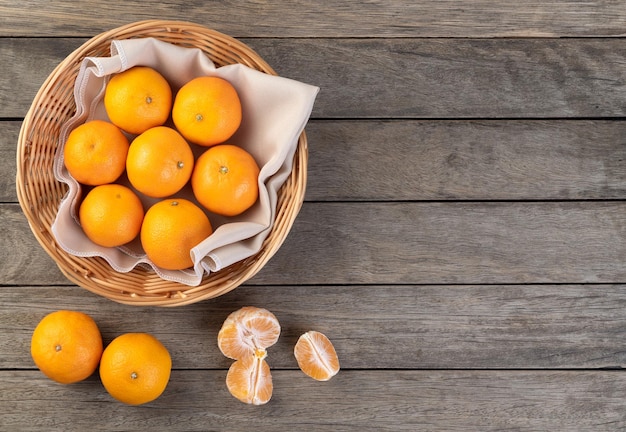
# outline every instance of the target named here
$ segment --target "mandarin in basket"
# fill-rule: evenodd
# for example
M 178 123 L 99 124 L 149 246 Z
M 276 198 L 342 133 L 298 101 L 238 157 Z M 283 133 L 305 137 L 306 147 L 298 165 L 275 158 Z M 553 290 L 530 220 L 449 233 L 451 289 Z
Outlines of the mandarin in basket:
M 294 354 L 300 369 L 307 375 L 316 380 L 321 381 L 327 381 L 339 372 L 340 367 L 338 357 L 334 347 L 330 340 L 322 333 L 315 331 L 309 331 L 300 336 L 294 348 Z
M 261 355 L 246 356 L 234 362 L 229 368 L 226 379 L 226 384 L 230 393 L 239 400 L 245 403 L 257 405 L 261 405 L 267 403 L 271 398 L 273 390 L 273 385 L 272 378 L 269 366 L 265 359 L 265 352 Z
M 166 347 L 155 337 L 146 333 L 126 333 L 115 338 L 104 350 L 100 363 L 99 372 L 102 383 L 109 394 L 117 400 L 130 405 L 138 405 L 150 402 L 158 398 L 165 390 L 169 381 L 172 363 L 170 354 Z
M 212 226 L 204 211 L 191 201 L 180 198 L 175 199 L 165 199 L 152 205 L 146 212 L 141 229 L 140 236 L 142 246 L 147 256 L 156 266 L 169 270 L 181 270 L 192 266 L 191 249 L 212 234 Z
M 252 306 L 247 306 L 233 312 L 227 317 L 218 333 L 218 346 L 221 352 L 227 357 L 237 360 L 265 353 L 267 348 L 275 344 L 278 340 L 281 329 L 280 325 L 275 315 L 269 311 L 265 309 Z
M 99 185 L 113 182 L 119 178 L 124 171 L 129 145 L 129 141 L 119 128 L 112 123 L 100 120 L 93 120 L 82 124 L 71 131 L 65 143 L 63 151 L 64 164 L 72 177 L 79 182 L 86 185 Z
M 169 117 L 172 105 L 172 93 L 169 83 L 159 72 L 152 68 L 143 66 L 137 66 L 112 76 L 105 88 L 104 103 L 107 114 L 112 123 L 131 134 L 140 134 L 148 129 L 165 123 Z
M 126 173 L 131 184 L 140 192 L 150 197 L 160 198 L 172 195 L 181 190 L 189 180 L 192 174 L 194 163 L 194 155 L 187 141 L 174 129 L 164 126 L 158 126 L 149 129 L 142 133 L 133 140 L 128 151 L 126 163 Z
M 187 140 L 203 146 L 210 146 L 225 142 L 235 133 L 241 124 L 242 116 L 242 108 L 239 96 L 233 85 L 226 80 L 218 77 L 203 76 L 193 79 L 180 88 L 175 97 L 172 110 L 172 118 L 176 127 Z
M 259 195 L 258 178 L 260 170 L 253 156 L 242 148 L 234 145 L 222 144 L 210 148 L 200 155 L 195 164 L 195 168 L 191 178 L 192 191 L 198 202 L 211 212 L 226 216 L 234 216 L 242 213 L 253 205 L 257 200 Z
M 123 245 L 135 239 L 140 231 L 144 215 L 144 211 L 142 203 L 138 196 L 128 187 L 118 184 L 108 184 L 97 186 L 87 193 L 79 208 L 79 218 L 82 229 L 89 239 L 100 246 L 109 247 L 115 247 Z
M 60 383 L 67 384 L 74 383 L 86 379 L 97 369 L 103 350 L 103 344 L 100 331 L 94 320 L 88 315 L 79 311 L 61 310 L 46 315 L 38 324 L 34 330 L 31 340 L 31 355 L 38 368 L 49 378 Z

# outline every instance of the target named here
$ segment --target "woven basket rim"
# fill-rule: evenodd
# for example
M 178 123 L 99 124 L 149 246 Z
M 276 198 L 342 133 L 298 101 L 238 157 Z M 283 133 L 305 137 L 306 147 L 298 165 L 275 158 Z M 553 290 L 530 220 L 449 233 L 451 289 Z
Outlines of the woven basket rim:
M 58 246 L 51 229 L 60 202 L 68 189 L 54 177 L 52 169 L 60 128 L 74 113 L 73 85 L 82 59 L 87 56 L 108 55 L 112 39 L 153 37 L 181 46 L 200 48 L 218 66 L 234 63 L 241 63 L 271 75 L 278 75 L 257 53 L 239 40 L 199 24 L 183 21 L 159 20 L 145 20 L 124 25 L 96 35 L 77 48 L 56 66 L 40 87 L 24 119 L 19 133 L 16 156 L 16 188 L 18 201 L 36 239 L 45 251 L 53 260 L 68 280 L 87 290 L 116 302 L 131 305 L 158 306 L 181 306 L 216 297 L 231 291 L 257 274 L 278 250 L 288 234 L 303 203 L 307 179 L 308 145 L 305 131 L 299 137 L 290 176 L 279 190 L 275 221 L 259 252 L 250 257 L 219 271 L 204 276 L 200 285 L 193 287 L 162 279 L 153 271 L 140 266 L 127 273 L 116 272 L 102 257 L 78 257 L 67 253 Z

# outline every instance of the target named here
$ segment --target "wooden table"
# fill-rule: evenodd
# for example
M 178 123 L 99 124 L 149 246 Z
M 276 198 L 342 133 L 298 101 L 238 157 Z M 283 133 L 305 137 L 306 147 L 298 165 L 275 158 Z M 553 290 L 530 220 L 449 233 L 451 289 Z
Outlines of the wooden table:
M 0 430 L 249 430 L 598 431 L 626 429 L 626 218 L 626 8 L 622 1 L 532 1 L 444 0 L 368 2 L 297 1 L 213 2 L 173 0 L 149 5 L 142 1 L 0 1 L 0 213 L 2 262 L 0 272 Z M 37 243 L 17 202 L 15 190 L 15 151 L 20 124 L 39 86 L 58 63 L 90 37 L 123 24 L 150 18 L 192 21 L 236 37 L 255 49 L 281 75 L 321 87 L 307 130 L 309 142 L 309 182 L 304 206 L 283 247 L 256 277 L 227 295 L 180 308 L 135 307 L 118 304 L 71 285 Z M 106 394 L 97 376 L 67 387 L 47 380 L 34 366 L 29 353 L 31 331 L 44 314 L 64 307 L 90 313 L 100 325 L 106 343 L 125 331 L 146 331 L 158 336 L 171 351 L 174 371 L 166 391 L 157 401 L 140 407 L 123 406 Z M 219 327 L 229 313 L 244 305 L 264 306 L 276 314 L 284 328 L 279 342 L 268 352 L 274 380 L 274 398 L 262 407 L 246 406 L 229 395 L 224 382 L 230 361 L 220 354 L 215 343 Z M 314 382 L 299 371 L 291 350 L 298 336 L 309 328 L 325 332 L 335 344 L 343 370 L 328 383 Z

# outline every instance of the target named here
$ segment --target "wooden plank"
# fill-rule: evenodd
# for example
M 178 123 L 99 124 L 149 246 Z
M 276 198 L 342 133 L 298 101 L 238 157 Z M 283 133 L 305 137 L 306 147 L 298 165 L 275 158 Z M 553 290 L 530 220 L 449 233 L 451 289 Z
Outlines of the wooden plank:
M 50 430 L 55 429 L 72 430 L 75 425 L 94 425 L 97 429 L 118 430 L 168 429 L 175 430 L 283 431 L 298 428 L 319 431 L 465 431 L 469 430 L 492 431 L 510 430 L 523 431 L 550 430 L 585 431 L 615 431 L 626 427 L 623 401 L 626 396 L 626 374 L 611 371 L 570 372 L 522 371 L 518 372 L 452 371 L 343 371 L 327 383 L 315 382 L 297 371 L 273 371 L 274 393 L 269 403 L 259 407 L 244 405 L 229 395 L 224 385 L 225 371 L 204 370 L 200 371 L 175 370 L 165 391 L 159 399 L 145 406 L 132 407 L 116 402 L 107 394 L 96 377 L 68 387 L 53 383 L 34 371 L 0 371 L 0 422 L 6 429 Z
M 305 205 L 285 243 L 276 255 L 253 280 L 258 284 L 397 283 L 441 284 L 551 283 L 612 283 L 626 280 L 626 226 L 623 215 L 626 208 L 623 203 L 596 202 L 444 203 L 396 203 L 326 203 Z
M 0 108 L 0 117 L 23 118 L 26 114 L 34 98 L 42 84 L 62 60 L 81 45 L 86 40 L 64 39 L 44 39 L 28 38 L 20 39 L 0 38 L 0 58 L 4 59 L 0 66 L 0 73 L 4 76 L 0 77 L 0 100 L 12 102 L 2 105 L 11 105 L 11 108 Z
M 16 121 L 0 121 L 0 202 L 17 202 L 17 196 L 15 187 L 16 183 L 16 153 L 19 131 L 22 122 Z
M 290 40 L 280 44 L 270 40 L 261 39 L 252 41 L 253 46 L 276 67 L 279 74 L 320 86 L 321 90 L 314 111 L 314 117 L 349 118 L 359 117 L 428 118 L 494 118 L 605 117 L 624 116 L 626 109 L 623 102 L 626 91 L 624 60 L 626 56 L 626 47 L 617 40 L 564 39 L 560 40 L 510 39 L 477 40 L 465 39 L 401 39 L 397 40 L 357 39 Z
M 6 248 L 2 258 L 2 284 L 12 284 L 21 279 L 36 279 L 38 283 L 44 284 L 67 283 L 67 279 L 63 276 L 54 262 L 46 253 L 33 235 L 25 216 L 18 204 L 0 204 L 0 220 L 5 228 L 0 239 L 1 248 Z
M 280 75 L 318 86 L 322 89 L 313 108 L 313 118 L 530 118 L 626 117 L 626 71 L 624 67 L 626 48 L 620 39 L 290 39 L 260 39 L 243 39 L 275 68 Z M 39 87 L 56 64 L 83 40 L 63 39 L 0 39 L 0 56 L 11 60 L 0 64 L 0 98 L 15 101 L 0 107 L 0 117 L 19 117 L 24 115 Z
M 118 304 L 74 286 L 59 287 L 11 286 L 2 287 L 3 308 L 0 317 L 0 333 L 12 336 L 0 340 L 0 369 L 26 369 L 34 368 L 28 350 L 33 329 L 47 313 L 63 308 L 83 311 L 94 318 L 101 330 L 105 344 L 121 333 L 139 331 L 154 334 L 167 346 L 178 369 L 226 369 L 231 363 L 217 349 L 217 334 L 228 314 L 244 306 L 250 305 L 267 308 L 276 315 L 281 325 L 281 335 L 277 344 L 268 349 L 268 360 L 274 369 L 298 369 L 292 351 L 298 336 L 309 330 L 320 331 L 332 339 L 343 369 L 580 369 L 625 367 L 626 353 L 623 348 L 623 329 L 626 325 L 626 285 L 621 285 L 401 286 L 328 286 L 243 286 L 224 296 L 181 308 L 130 307 Z
M 571 283 L 618 283 L 626 280 L 626 225 L 624 221 L 625 202 L 498 202 L 424 203 L 398 202 L 394 203 L 305 203 L 286 241 L 272 259 L 249 283 L 258 284 L 446 284 Z M 52 261 L 37 244 L 18 205 L 0 205 L 0 223 L 8 233 L 0 238 L 0 250 L 14 251 L 5 258 L 3 283 L 20 285 L 59 284 L 67 283 Z
M 621 138 L 626 135 L 626 122 L 617 121 L 330 121 L 311 120 L 306 128 L 309 146 L 308 179 L 306 199 L 316 201 L 441 200 L 519 200 L 624 199 L 626 195 L 626 149 Z M 20 125 L 19 120 L 0 123 L 0 200 L 16 202 L 15 181 L 15 152 Z
M 154 18 L 193 21 L 238 37 L 318 37 L 322 35 L 330 37 L 449 37 L 574 36 L 623 35 L 626 16 L 623 6 L 619 1 L 596 1 L 575 2 L 564 0 L 505 2 L 489 0 L 431 0 L 416 2 L 409 1 L 363 2 L 356 13 L 350 6 L 340 2 L 279 1 L 241 4 L 233 1 L 214 3 L 207 7 L 206 2 L 190 0 L 184 3 L 173 1 L 154 4 L 147 10 L 139 0 L 112 3 L 101 0 L 91 0 L 78 9 L 71 0 L 58 0 L 52 3 L 27 0 L 20 4 L 5 2 L 0 5 L 0 14 L 3 18 L 0 36 L 89 36 L 130 22 Z M 98 11 L 97 15 L 83 14 L 84 10 Z
M 626 123 L 608 121 L 311 121 L 307 127 L 309 147 L 308 181 L 306 199 L 320 201 L 393 200 L 549 200 L 580 199 L 625 199 L 626 192 L 626 147 L 622 144 L 626 132 Z

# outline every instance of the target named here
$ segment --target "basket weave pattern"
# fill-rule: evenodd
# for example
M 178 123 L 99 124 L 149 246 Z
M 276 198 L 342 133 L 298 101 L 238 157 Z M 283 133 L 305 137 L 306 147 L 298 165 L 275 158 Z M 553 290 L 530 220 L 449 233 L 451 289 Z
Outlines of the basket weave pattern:
M 118 273 L 101 257 L 78 257 L 67 253 L 58 246 L 51 230 L 60 203 L 67 191 L 66 185 L 56 180 L 53 173 L 53 165 L 61 128 L 75 113 L 74 84 L 83 58 L 89 56 L 100 57 L 109 56 L 112 40 L 153 37 L 178 46 L 201 49 L 217 66 L 239 63 L 272 75 L 277 74 L 258 54 L 234 38 L 192 23 L 175 21 L 149 20 L 126 25 L 95 36 L 64 59 L 48 77 L 39 90 L 23 122 L 18 141 L 16 189 L 19 202 L 33 233 L 46 252 L 53 258 L 64 275 L 72 282 L 92 292 L 121 303 L 134 305 L 181 306 L 225 294 L 253 277 L 275 253 L 284 241 L 301 207 L 305 193 L 308 152 L 306 136 L 303 130 L 298 141 L 291 174 L 279 191 L 275 221 L 259 252 L 252 256 L 217 272 L 205 276 L 199 286 L 191 287 L 165 280 L 149 269 L 138 267 L 127 273 Z

